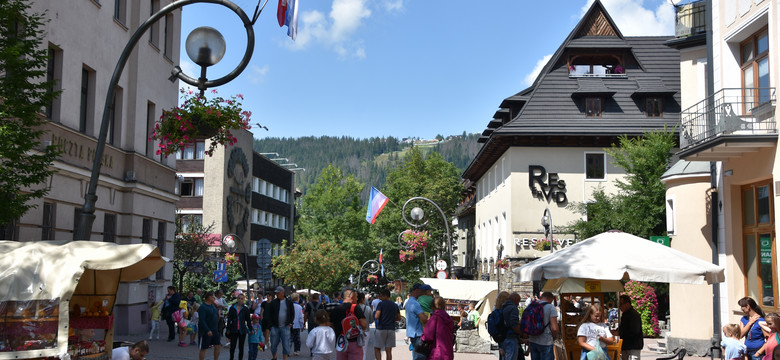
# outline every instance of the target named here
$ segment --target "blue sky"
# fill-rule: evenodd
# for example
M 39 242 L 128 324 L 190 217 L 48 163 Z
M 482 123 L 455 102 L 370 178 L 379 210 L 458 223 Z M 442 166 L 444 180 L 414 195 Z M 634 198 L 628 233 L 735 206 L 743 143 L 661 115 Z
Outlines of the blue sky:
M 253 112 L 252 120 L 268 127 L 269 131 L 253 129 L 254 137 L 349 136 L 364 138 L 382 136 L 433 138 L 438 134 L 449 135 L 482 131 L 503 99 L 529 86 L 539 70 L 581 18 L 594 0 L 495 0 L 491 1 L 437 0 L 299 0 L 299 22 L 296 42 L 287 37 L 287 27 L 279 28 L 276 19 L 277 0 L 270 0 L 254 27 L 256 40 L 254 54 L 248 67 L 239 77 L 218 89 L 220 95 L 244 94 L 244 108 Z M 199 26 L 211 26 L 223 33 L 227 43 L 226 58 L 208 70 L 210 80 L 225 75 L 238 64 L 245 51 L 246 35 L 238 17 L 225 7 L 211 4 L 195 4 L 183 8 L 182 43 L 191 30 Z M 624 35 L 672 35 L 674 30 L 674 10 L 667 0 L 601 0 Z M 197 78 L 199 71 L 182 48 L 180 64 L 186 73 Z M 234 0 L 251 17 L 257 0 Z

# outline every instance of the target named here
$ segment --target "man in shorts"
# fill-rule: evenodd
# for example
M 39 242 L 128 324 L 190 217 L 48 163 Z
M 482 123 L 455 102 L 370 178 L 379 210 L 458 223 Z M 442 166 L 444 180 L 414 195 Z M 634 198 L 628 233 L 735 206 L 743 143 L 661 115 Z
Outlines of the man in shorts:
M 213 347 L 214 351 L 214 360 L 218 360 L 221 348 L 221 337 L 219 331 L 218 323 L 219 319 L 218 310 L 214 303 L 216 299 L 213 292 L 209 291 L 204 294 L 204 301 L 198 310 L 199 320 L 198 328 L 199 342 L 199 360 L 204 360 L 208 348 Z
M 381 360 L 381 351 L 384 347 L 387 360 L 392 360 L 392 348 L 396 345 L 395 324 L 401 318 L 399 309 L 396 303 L 390 300 L 390 291 L 384 287 L 379 293 L 379 299 L 381 300 L 377 305 L 374 316 L 377 321 L 374 342 L 374 349 L 376 360 Z

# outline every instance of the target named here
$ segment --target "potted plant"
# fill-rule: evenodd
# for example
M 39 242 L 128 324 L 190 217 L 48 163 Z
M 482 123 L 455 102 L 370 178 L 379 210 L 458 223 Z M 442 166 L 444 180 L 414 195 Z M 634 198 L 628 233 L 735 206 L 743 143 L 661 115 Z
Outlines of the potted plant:
M 163 111 L 162 115 L 155 125 L 149 140 L 158 142 L 158 149 L 156 153 L 168 156 L 193 143 L 198 139 L 210 139 L 210 144 L 206 152 L 210 157 L 219 145 L 234 145 L 238 140 L 230 131 L 236 129 L 252 129 L 249 124 L 251 112 L 242 109 L 243 96 L 239 94 L 226 99 L 220 96 L 214 96 L 209 99 L 193 91 L 182 88 L 180 91 L 182 95 L 182 104 L 172 109 Z M 217 90 L 211 90 L 212 94 L 216 94 Z
M 541 251 L 548 250 L 550 250 L 551 246 L 551 241 L 546 239 L 543 239 L 539 240 L 533 245 L 534 249 Z

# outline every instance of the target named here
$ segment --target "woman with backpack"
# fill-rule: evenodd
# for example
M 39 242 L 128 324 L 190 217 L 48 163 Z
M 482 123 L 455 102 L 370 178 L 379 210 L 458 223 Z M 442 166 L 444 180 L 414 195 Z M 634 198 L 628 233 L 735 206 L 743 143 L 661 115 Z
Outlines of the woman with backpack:
M 230 360 L 234 359 L 236 345 L 239 349 L 238 356 L 238 360 L 243 360 L 245 340 L 247 336 L 248 330 L 252 328 L 251 317 L 251 312 L 249 308 L 244 305 L 245 299 L 245 295 L 239 290 L 237 290 L 237 302 L 229 307 L 227 315 L 227 324 L 225 328 L 226 335 L 230 340 Z
M 450 360 L 454 359 L 453 345 L 454 341 L 453 333 L 454 327 L 454 322 L 450 316 L 445 310 L 446 302 L 441 296 L 435 296 L 432 303 L 433 307 L 433 312 L 430 318 L 425 325 L 421 339 L 426 342 L 431 342 L 431 351 L 427 359 L 430 360 Z

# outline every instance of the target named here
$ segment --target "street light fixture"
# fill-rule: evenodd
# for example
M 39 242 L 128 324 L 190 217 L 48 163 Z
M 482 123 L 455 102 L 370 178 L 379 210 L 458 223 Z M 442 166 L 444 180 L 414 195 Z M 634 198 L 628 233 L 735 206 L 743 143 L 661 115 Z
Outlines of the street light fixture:
M 219 40 L 222 35 L 217 36 L 211 31 L 205 28 L 196 28 L 188 38 L 186 46 L 188 54 L 192 59 L 189 49 L 191 37 L 193 46 L 197 51 L 194 61 L 202 66 L 200 79 L 195 79 L 183 73 L 179 66 L 175 66 L 169 78 L 170 81 L 180 80 L 190 85 L 198 87 L 202 95 L 207 88 L 224 85 L 239 75 L 248 65 L 253 53 L 255 40 L 253 27 L 268 0 L 261 7 L 259 1 L 251 20 L 239 6 L 229 0 L 178 0 L 171 3 L 152 15 L 133 33 L 120 56 L 109 84 L 104 105 L 102 118 L 97 143 L 93 154 L 94 158 L 90 179 L 85 196 L 85 200 L 74 235 L 74 240 L 90 240 L 97 198 L 96 192 L 110 120 L 114 105 L 113 101 L 118 83 L 124 68 L 135 46 L 150 27 L 166 15 L 184 6 L 196 3 L 209 3 L 224 6 L 236 13 L 243 23 L 247 34 L 247 41 L 245 54 L 241 61 L 234 70 L 217 80 L 206 80 L 206 68 L 220 60 L 224 54 L 224 38 L 220 47 Z
M 447 242 L 447 246 L 449 254 L 449 267 L 450 279 L 454 278 L 453 269 L 453 254 L 451 236 L 449 228 L 449 222 L 446 216 L 440 207 L 436 203 L 429 199 L 424 197 L 413 197 L 406 201 L 402 208 L 402 216 L 404 221 L 415 228 L 424 226 L 429 222 L 427 221 L 421 224 L 416 224 L 409 221 L 406 217 L 406 208 L 409 203 L 413 201 L 422 200 L 432 204 L 438 211 L 442 217 L 445 227 Z M 415 207 L 410 212 L 410 217 L 415 221 L 422 221 L 424 217 L 424 212 L 420 207 Z M 428 269 L 426 267 L 426 274 Z
M 248 269 L 248 254 L 244 245 L 240 238 L 235 234 L 227 234 L 222 238 L 221 243 L 224 252 L 234 252 L 238 249 L 242 250 L 244 254 L 244 270 L 246 279 L 247 287 L 246 291 L 249 292 L 250 290 L 250 285 Z
M 544 228 L 545 234 L 545 238 L 550 241 L 550 251 L 553 252 L 553 226 L 552 217 L 548 207 L 546 208 L 543 215 L 542 220 L 541 218 L 541 223 Z
M 378 262 L 375 260 L 367 260 L 361 267 L 359 271 L 358 276 L 356 287 L 358 290 L 360 287 L 360 281 L 363 273 L 363 269 L 368 265 L 369 267 L 366 271 L 371 274 L 375 274 L 379 271 L 380 267 Z

